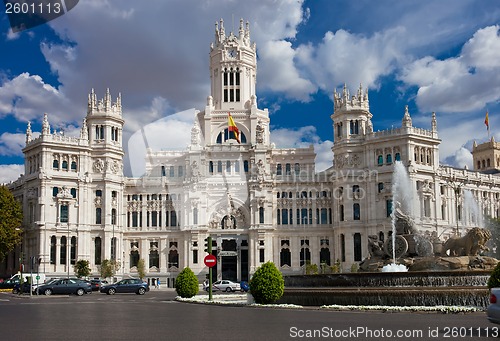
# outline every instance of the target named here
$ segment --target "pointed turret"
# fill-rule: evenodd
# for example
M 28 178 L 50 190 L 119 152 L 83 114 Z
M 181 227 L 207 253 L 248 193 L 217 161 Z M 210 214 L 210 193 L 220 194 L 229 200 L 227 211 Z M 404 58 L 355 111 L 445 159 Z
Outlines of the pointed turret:
M 42 124 L 42 135 L 50 135 L 50 125 L 48 121 L 48 114 L 46 113 L 44 113 L 44 116 Z
M 88 128 L 86 118 L 84 118 L 83 121 L 81 129 L 80 136 L 83 139 L 88 140 Z
M 409 110 L 408 109 L 408 105 L 405 106 L 405 112 L 402 121 L 402 127 L 412 127 L 412 120 L 410 116 Z
M 27 144 L 32 141 L 32 136 L 31 123 L 28 121 L 26 132 L 26 144 Z
M 432 112 L 432 116 L 431 127 L 432 132 L 437 132 L 437 123 L 436 116 L 435 112 Z

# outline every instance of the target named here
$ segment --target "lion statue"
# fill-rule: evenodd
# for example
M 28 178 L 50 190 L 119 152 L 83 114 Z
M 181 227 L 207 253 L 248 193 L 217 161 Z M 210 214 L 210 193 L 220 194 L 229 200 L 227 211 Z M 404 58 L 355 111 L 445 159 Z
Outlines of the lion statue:
M 489 230 L 477 227 L 473 227 L 464 237 L 451 237 L 444 243 L 443 247 L 442 254 L 446 254 L 449 249 L 450 253 L 450 256 L 477 256 L 480 252 L 484 251 L 488 251 L 489 249 L 485 244 L 492 236 Z

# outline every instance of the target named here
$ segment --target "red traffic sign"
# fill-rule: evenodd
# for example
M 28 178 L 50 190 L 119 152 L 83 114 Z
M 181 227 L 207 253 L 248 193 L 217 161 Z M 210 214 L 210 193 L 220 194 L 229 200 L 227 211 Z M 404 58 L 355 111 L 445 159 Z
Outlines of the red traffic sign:
M 215 266 L 217 263 L 216 257 L 214 255 L 210 254 L 206 256 L 205 255 L 204 261 L 205 265 L 210 268 L 211 267 Z

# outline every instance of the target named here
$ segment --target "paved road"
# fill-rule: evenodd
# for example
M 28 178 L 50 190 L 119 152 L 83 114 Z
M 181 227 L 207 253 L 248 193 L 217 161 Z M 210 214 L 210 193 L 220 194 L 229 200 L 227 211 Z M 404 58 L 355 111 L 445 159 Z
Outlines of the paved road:
M 485 340 L 494 333 L 500 334 L 497 327 L 487 321 L 484 313 L 448 315 L 437 313 L 336 312 L 313 309 L 279 309 L 206 305 L 174 302 L 175 293 L 171 290 L 151 291 L 143 296 L 124 294 L 112 296 L 96 293 L 79 297 L 75 296 L 29 297 L 20 298 L 8 293 L 0 293 L 0 340 L 129 340 L 135 339 L 146 340 L 283 340 L 298 339 L 302 336 L 314 336 L 334 339 L 357 340 Z M 406 333 L 408 337 L 397 335 L 398 331 Z

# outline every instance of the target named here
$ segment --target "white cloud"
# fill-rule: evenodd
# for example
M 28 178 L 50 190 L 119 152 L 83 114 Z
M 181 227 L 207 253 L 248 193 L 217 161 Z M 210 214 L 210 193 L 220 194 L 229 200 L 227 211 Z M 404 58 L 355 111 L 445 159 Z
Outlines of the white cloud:
M 33 120 L 41 120 L 43 117 L 43 113 L 50 113 L 54 122 L 66 122 L 71 121 L 75 118 L 73 109 L 69 100 L 57 89 L 48 84 L 44 83 L 43 79 L 37 75 L 31 75 L 27 73 L 23 73 L 12 79 L 4 81 L 0 88 L 0 118 L 8 114 L 13 114 L 18 121 L 25 122 Z
M 354 86 L 362 83 L 365 87 L 375 88 L 379 86 L 378 82 L 381 76 L 386 75 L 393 71 L 398 60 L 403 58 L 406 49 L 400 47 L 406 33 L 404 28 L 399 27 L 379 33 L 375 33 L 372 37 L 367 37 L 350 33 L 344 30 L 339 30 L 335 33 L 327 32 L 322 41 L 316 48 L 311 45 L 303 45 L 299 47 L 298 59 L 301 65 L 308 68 L 312 78 L 317 85 L 328 93 L 336 86 L 345 82 Z
M 462 168 L 466 167 L 469 169 L 473 169 L 473 158 L 472 154 L 470 150 L 464 147 L 459 148 L 454 154 L 447 157 L 444 161 L 445 164 L 453 166 L 458 168 Z
M 18 179 L 20 175 L 24 174 L 24 165 L 14 164 L 2 164 L 4 165 L 0 165 L 0 184 L 3 184 L 8 183 L 14 181 Z
M 24 149 L 26 134 L 5 132 L 0 135 L 0 155 L 9 156 L 18 155 L 22 155 L 22 147 Z
M 290 42 L 284 41 L 271 41 L 264 44 L 260 50 L 259 55 L 261 59 L 259 64 L 260 80 L 264 89 L 285 93 L 289 98 L 296 99 L 303 101 L 309 101 L 309 95 L 316 91 L 316 86 L 312 84 L 309 80 L 302 78 L 294 64 L 294 60 L 296 52 L 292 47 Z
M 280 128 L 271 130 L 271 142 L 275 144 L 279 148 L 307 148 L 312 145 L 316 154 L 315 165 L 316 163 L 316 171 L 322 171 L 332 166 L 333 154 L 330 148 L 333 146 L 333 142 L 328 140 L 322 141 L 318 135 L 315 127 L 311 126 L 306 126 L 296 129 Z
M 441 60 L 428 56 L 420 59 L 404 67 L 400 77 L 407 85 L 419 87 L 416 100 L 421 111 L 462 112 L 469 112 L 484 108 L 487 103 L 500 100 L 500 38 L 498 34 L 500 26 L 492 26 L 477 31 L 474 35 L 463 47 L 460 56 Z
M 190 142 L 190 133 L 193 125 L 195 114 L 195 109 L 190 109 L 185 111 L 173 114 L 160 119 L 139 129 L 128 140 L 128 151 L 127 156 L 130 166 L 132 176 L 139 177 L 143 175 L 145 171 L 145 158 L 147 148 L 153 151 L 170 150 L 185 150 Z M 148 161 L 154 164 L 154 159 Z

